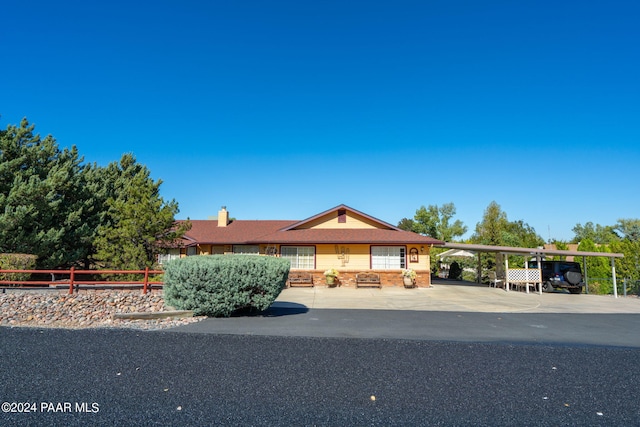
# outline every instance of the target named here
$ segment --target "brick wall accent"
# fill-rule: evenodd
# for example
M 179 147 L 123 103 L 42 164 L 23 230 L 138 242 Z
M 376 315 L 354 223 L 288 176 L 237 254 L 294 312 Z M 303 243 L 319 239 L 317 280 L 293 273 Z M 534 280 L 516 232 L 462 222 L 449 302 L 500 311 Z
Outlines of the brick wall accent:
M 375 273 L 380 275 L 381 285 L 386 287 L 393 286 L 404 287 L 403 283 L 403 279 L 401 275 L 401 270 L 340 270 L 337 283 L 340 287 L 351 287 L 355 288 L 355 282 L 356 274 L 361 273 Z M 303 271 L 313 274 L 313 282 L 314 286 L 326 286 L 324 270 L 292 270 L 295 271 Z M 431 276 L 429 271 L 417 271 L 416 285 L 419 287 L 430 287 L 431 283 Z

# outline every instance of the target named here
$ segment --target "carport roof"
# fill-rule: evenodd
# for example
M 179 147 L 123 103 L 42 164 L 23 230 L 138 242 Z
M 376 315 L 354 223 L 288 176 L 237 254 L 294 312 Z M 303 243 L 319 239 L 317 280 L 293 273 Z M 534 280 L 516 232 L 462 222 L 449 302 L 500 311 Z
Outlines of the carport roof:
M 448 257 L 475 257 L 475 253 L 471 252 L 461 249 L 450 249 L 442 253 L 436 255 L 441 258 Z
M 527 255 L 572 256 L 595 256 L 613 258 L 621 258 L 625 255 L 621 253 L 593 252 L 577 251 L 550 249 L 514 247 L 473 244 L 455 243 L 445 242 L 443 245 L 435 245 L 433 246 L 449 249 L 456 249 L 474 252 L 491 252 L 512 254 Z

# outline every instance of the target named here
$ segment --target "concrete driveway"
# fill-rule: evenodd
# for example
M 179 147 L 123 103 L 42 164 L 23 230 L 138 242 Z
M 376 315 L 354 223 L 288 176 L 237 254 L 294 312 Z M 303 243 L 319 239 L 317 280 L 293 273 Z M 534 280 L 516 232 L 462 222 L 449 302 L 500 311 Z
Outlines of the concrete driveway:
M 538 294 L 492 288 L 471 283 L 440 280 L 435 280 L 431 288 L 406 289 L 401 287 L 369 288 L 329 288 L 321 286 L 310 288 L 297 287 L 285 289 L 274 303 L 273 308 L 287 308 L 304 306 L 309 309 L 357 309 L 380 310 L 437 311 L 456 312 L 505 313 L 594 313 L 605 314 L 640 313 L 640 300 L 637 296 L 619 297 L 581 294 L 575 295 L 559 292 Z

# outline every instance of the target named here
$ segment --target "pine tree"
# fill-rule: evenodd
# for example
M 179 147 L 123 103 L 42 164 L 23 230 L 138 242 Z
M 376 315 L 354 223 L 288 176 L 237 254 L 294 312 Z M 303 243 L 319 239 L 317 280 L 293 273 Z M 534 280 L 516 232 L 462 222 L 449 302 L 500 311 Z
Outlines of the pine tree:
M 161 252 L 163 246 L 169 245 L 183 234 L 190 226 L 189 221 L 177 224 L 174 218 L 178 211 L 178 206 L 174 199 L 166 203 L 159 193 L 162 180 L 154 181 L 151 177 L 147 167 L 138 163 L 132 154 L 124 154 L 119 162 L 111 163 L 102 173 L 106 191 L 109 195 L 106 202 L 107 211 L 105 219 L 98 229 L 95 243 L 97 252 L 95 257 L 104 267 L 120 269 L 140 269 L 153 266 L 157 254 Z
M 76 148 L 60 150 L 55 139 L 50 135 L 44 138 L 34 132 L 34 127 L 24 118 L 18 126 L 9 125 L 6 130 L 0 132 L 0 252 L 33 254 L 38 256 L 37 266 L 42 269 L 69 266 L 79 259 L 86 257 L 94 231 L 91 227 L 90 217 L 95 214 L 93 206 L 86 199 L 86 190 L 84 186 L 85 170 Z

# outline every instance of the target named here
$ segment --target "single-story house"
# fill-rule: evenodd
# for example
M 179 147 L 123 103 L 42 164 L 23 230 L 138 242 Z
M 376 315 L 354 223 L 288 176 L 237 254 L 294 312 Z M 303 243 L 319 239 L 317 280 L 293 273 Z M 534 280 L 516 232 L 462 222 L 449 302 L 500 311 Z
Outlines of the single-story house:
M 406 231 L 345 205 L 340 205 L 303 220 L 230 220 L 228 211 L 223 206 L 215 220 L 191 220 L 192 228 L 184 235 L 181 246 L 159 257 L 159 263 L 172 258 L 193 255 L 226 254 L 250 254 L 281 257 L 290 260 L 292 273 L 309 278 L 314 285 L 325 285 L 324 271 L 335 268 L 338 272 L 338 283 L 342 286 L 356 286 L 356 274 L 370 273 L 379 278 L 379 286 L 399 286 L 403 284 L 402 269 L 413 269 L 417 274 L 415 284 L 420 287 L 430 287 L 430 250 L 433 245 L 439 245 L 444 243 L 433 238 Z

